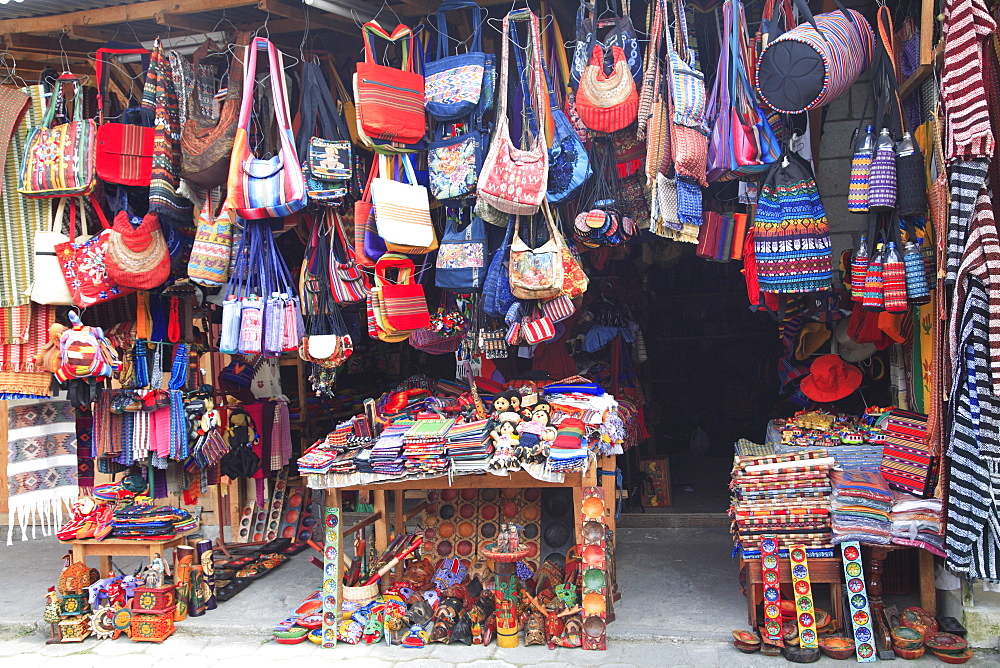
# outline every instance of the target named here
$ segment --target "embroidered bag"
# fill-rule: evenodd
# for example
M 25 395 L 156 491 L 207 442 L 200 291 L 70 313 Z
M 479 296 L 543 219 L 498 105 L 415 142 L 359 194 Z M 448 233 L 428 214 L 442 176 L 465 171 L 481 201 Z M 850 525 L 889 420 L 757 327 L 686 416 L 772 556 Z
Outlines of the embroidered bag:
M 832 253 L 827 219 L 809 163 L 794 152 L 788 152 L 773 164 L 761 187 L 754 221 L 756 270 L 760 288 L 765 293 L 787 293 L 814 292 L 830 289 L 832 278 Z
M 93 119 L 83 119 L 83 104 L 74 104 L 73 121 L 52 127 L 57 110 L 65 105 L 64 86 L 71 84 L 74 90 L 74 100 L 83 101 L 83 88 L 80 78 L 65 72 L 55 80 L 55 91 L 38 127 L 32 129 L 25 143 L 25 150 L 18 178 L 18 192 L 27 197 L 39 198 L 62 197 L 90 194 L 96 182 L 95 161 L 96 123 Z
M 511 140 L 508 113 L 508 89 L 510 62 L 511 21 L 530 21 L 531 28 L 529 46 L 532 54 L 530 70 L 526 76 L 530 90 L 534 93 L 533 110 L 545 109 L 544 74 L 541 63 L 541 49 L 538 18 L 531 10 L 521 9 L 510 12 L 503 20 L 503 44 L 500 87 L 496 126 L 492 142 L 479 178 L 477 189 L 479 198 L 500 211 L 527 216 L 535 213 L 543 200 L 547 189 L 548 157 L 544 135 L 540 127 L 527 150 L 518 149 Z
M 550 319 L 552 323 L 557 323 L 570 317 L 575 313 L 576 308 L 571 298 L 565 294 L 563 294 L 550 300 L 541 302 L 541 309 L 543 314 Z
M 181 156 L 180 177 L 201 188 L 208 189 L 224 186 L 229 173 L 235 138 L 241 112 L 244 77 L 244 56 L 251 37 L 249 32 L 237 31 L 228 49 L 221 49 L 208 39 L 193 54 L 193 69 L 196 74 L 196 83 L 192 88 L 192 97 L 188 107 L 188 116 L 180 134 Z M 215 56 L 224 56 L 231 51 L 226 79 L 224 96 L 219 103 L 217 118 L 212 112 L 214 104 L 197 83 L 198 74 L 203 66 L 202 60 Z
M 437 50 L 436 59 L 425 64 L 424 98 L 427 114 L 439 121 L 459 119 L 470 114 L 479 106 L 480 98 L 484 91 L 484 78 L 486 71 L 486 55 L 483 51 L 481 31 L 487 10 L 478 6 L 473 0 L 445 0 L 438 8 L 434 15 L 437 28 Z M 451 39 L 448 32 L 446 12 L 461 9 L 472 9 L 473 35 L 466 54 L 448 55 Z
M 246 66 L 244 71 L 243 100 L 234 146 L 228 181 L 229 204 L 242 219 L 253 220 L 272 217 L 284 217 L 299 210 L 307 204 L 307 198 L 304 180 L 292 135 L 288 96 L 285 89 L 283 59 L 280 51 L 267 39 L 256 36 L 246 50 Z M 266 50 L 268 54 L 270 79 L 274 115 L 277 122 L 280 147 L 277 154 L 268 159 L 256 158 L 251 148 L 249 132 L 256 80 L 257 56 L 259 50 Z
M 116 216 L 106 243 L 105 254 L 105 264 L 109 279 L 123 287 L 148 290 L 162 285 L 170 275 L 170 258 L 157 214 L 150 212 L 143 217 L 138 227 L 133 227 L 129 214 L 125 211 L 120 211 Z
M 435 285 L 439 288 L 463 294 L 482 292 L 487 268 L 485 260 L 487 248 L 487 239 L 484 223 L 478 216 L 473 216 L 471 222 L 461 231 L 457 230 L 458 212 L 449 212 L 445 232 L 441 240 L 436 259 Z
M 233 242 L 234 215 L 224 204 L 216 216 L 217 190 L 209 190 L 206 194 L 206 198 L 198 219 L 197 230 L 187 266 L 187 273 L 192 282 L 209 287 L 216 287 L 225 284 L 228 279 Z
M 304 62 L 301 71 L 301 97 L 296 146 L 298 156 L 304 159 L 304 170 L 307 194 L 310 201 L 325 206 L 337 206 L 346 195 L 352 172 L 353 160 L 349 132 L 337 109 L 327 84 L 318 65 Z
M 380 155 L 381 175 L 373 179 L 371 186 L 371 193 L 375 211 L 375 218 L 378 235 L 389 245 L 406 247 L 408 252 L 428 252 L 436 241 L 433 223 L 430 216 L 428 192 L 424 186 L 418 184 L 410 160 L 406 155 L 400 157 L 408 183 L 393 180 L 389 177 L 388 158 Z
M 883 128 L 878 138 L 870 172 L 868 192 L 868 201 L 870 210 L 890 210 L 895 208 L 896 202 L 896 149 L 895 144 L 887 128 Z
M 866 126 L 864 134 L 860 136 L 855 144 L 851 167 L 848 194 L 848 210 L 853 213 L 867 213 L 869 209 L 869 182 L 875 147 L 875 138 L 872 124 Z
M 636 120 L 638 109 L 638 95 L 635 82 L 631 77 L 623 50 L 617 46 L 610 47 L 613 62 L 611 74 L 605 72 L 605 53 L 600 45 L 594 45 L 590 62 L 584 70 L 579 83 L 576 96 L 576 108 L 581 120 L 588 129 L 598 132 L 611 133 L 626 127 Z
M 91 198 L 94 210 L 103 228 L 101 232 L 81 242 L 68 241 L 63 243 L 56 244 L 55 249 L 62 273 L 73 296 L 73 301 L 76 306 L 84 308 L 135 292 L 133 288 L 127 288 L 119 285 L 109 277 L 105 262 L 105 249 L 111 230 L 103 211 L 98 203 Z M 70 208 L 70 233 L 68 237 L 73 238 L 76 225 L 76 208 Z M 82 229 L 86 229 L 86 208 L 82 200 L 79 205 Z
M 708 131 L 705 118 L 707 97 L 704 74 L 695 68 L 694 54 L 689 50 L 687 24 L 683 1 L 679 0 L 673 4 L 676 13 L 675 22 L 675 39 L 667 41 L 670 66 L 670 90 L 673 112 L 673 123 L 694 129 L 706 135 Z
M 420 141 L 426 133 L 425 94 L 424 76 L 415 71 L 414 36 L 410 28 L 400 23 L 390 35 L 374 20 L 363 25 L 362 36 L 364 41 L 365 61 L 357 64 L 355 82 L 357 111 L 360 128 L 366 136 L 372 139 L 387 140 L 404 143 L 412 143 Z M 374 54 L 374 40 L 376 36 L 394 43 L 401 42 L 402 62 L 400 69 L 378 64 Z
M 564 276 L 559 238 L 560 234 L 553 223 L 546 206 L 543 215 L 550 236 L 542 246 L 532 249 L 522 240 L 519 229 L 515 226 L 511 245 L 509 274 L 511 291 L 514 296 L 521 299 L 544 299 L 558 296 L 561 292 Z
M 485 146 L 488 140 L 483 133 L 477 130 L 472 130 L 444 139 L 445 123 L 440 123 L 435 133 L 436 139 L 428 144 L 427 156 L 430 191 L 434 198 L 444 203 L 459 203 L 474 196 L 478 178 L 485 156 Z
M 109 55 L 148 55 L 152 52 L 145 49 L 103 49 L 97 49 L 95 71 L 99 86 L 97 98 L 99 119 L 96 136 L 95 170 L 98 177 L 109 183 L 133 186 L 150 186 L 153 160 L 154 131 L 152 127 L 146 127 L 118 122 L 106 122 L 104 104 L 107 91 L 110 65 L 105 58 Z

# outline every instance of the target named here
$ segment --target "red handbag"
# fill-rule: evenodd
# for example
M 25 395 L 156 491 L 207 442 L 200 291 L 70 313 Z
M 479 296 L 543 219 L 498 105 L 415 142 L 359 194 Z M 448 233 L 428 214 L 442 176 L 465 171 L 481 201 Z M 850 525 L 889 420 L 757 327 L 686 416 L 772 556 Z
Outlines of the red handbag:
M 105 182 L 130 186 L 150 186 L 152 172 L 154 143 L 154 128 L 120 123 L 109 123 L 104 121 L 104 97 L 107 85 L 109 67 L 104 57 L 108 55 L 150 55 L 147 49 L 101 49 L 96 51 L 96 76 L 99 86 L 98 102 L 99 122 L 96 135 L 95 166 L 97 176 Z
M 430 318 L 422 284 L 414 282 L 413 276 L 415 267 L 413 261 L 401 254 L 387 253 L 381 257 L 375 266 L 376 281 L 381 287 L 379 298 L 380 306 L 387 323 L 394 332 L 401 332 L 419 330 L 430 326 Z M 398 270 L 396 281 L 391 281 L 385 274 L 390 267 Z
M 600 44 L 594 44 L 590 63 L 585 68 L 578 87 L 576 98 L 576 108 L 581 120 L 587 128 L 599 132 L 610 133 L 625 128 L 637 119 L 639 99 L 634 80 L 622 48 L 618 46 L 612 46 L 611 50 L 614 62 L 612 73 L 608 76 L 604 71 L 604 51 Z
M 105 263 L 108 277 L 120 286 L 142 290 L 148 290 L 159 286 L 166 281 L 170 273 L 170 258 L 165 239 L 161 229 L 158 214 L 150 212 L 143 218 L 138 228 L 132 228 L 127 212 L 123 211 L 117 214 L 106 243 L 105 254 Z
M 414 39 L 412 29 L 400 23 L 390 35 L 374 20 L 363 25 L 362 35 L 365 45 L 365 61 L 357 64 L 356 72 L 357 110 L 360 126 L 369 138 L 413 144 L 420 141 L 426 133 L 426 121 L 424 77 L 414 70 Z M 378 64 L 374 55 L 374 39 L 375 35 L 393 43 L 402 41 L 402 65 L 400 69 Z
M 92 197 L 94 207 L 104 229 L 100 233 L 81 243 L 71 241 L 55 245 L 54 250 L 76 306 L 84 308 L 120 297 L 136 291 L 134 289 L 121 286 L 109 277 L 106 267 L 105 256 L 105 249 L 111 230 L 99 205 Z M 69 239 L 75 239 L 76 215 L 77 207 L 71 207 Z M 86 229 L 85 220 L 81 228 Z M 83 206 L 81 198 L 80 207 L 82 212 Z
M 533 319 L 526 319 L 522 321 L 521 333 L 524 339 L 528 344 L 533 345 L 547 341 L 555 338 L 555 328 L 553 322 L 549 316 L 537 313 Z

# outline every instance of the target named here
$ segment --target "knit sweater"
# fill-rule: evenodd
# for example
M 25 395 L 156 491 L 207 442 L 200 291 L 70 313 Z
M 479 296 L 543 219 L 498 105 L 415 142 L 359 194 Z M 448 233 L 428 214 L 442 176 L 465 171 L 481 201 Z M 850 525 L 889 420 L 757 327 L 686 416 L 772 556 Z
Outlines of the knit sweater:
M 945 154 L 947 161 L 993 157 L 994 138 L 991 130 L 983 76 L 983 50 L 985 41 L 996 28 L 996 23 L 990 15 L 983 0 L 946 0 L 944 30 L 945 34 L 944 65 L 941 83 L 941 92 L 946 120 Z

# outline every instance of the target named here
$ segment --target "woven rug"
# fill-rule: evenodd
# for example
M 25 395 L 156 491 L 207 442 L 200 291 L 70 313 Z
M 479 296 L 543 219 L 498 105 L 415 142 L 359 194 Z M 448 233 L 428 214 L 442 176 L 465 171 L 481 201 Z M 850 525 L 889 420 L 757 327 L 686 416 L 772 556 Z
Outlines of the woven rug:
M 51 397 L 52 374 L 35 368 L 34 361 L 35 356 L 48 339 L 48 329 L 55 321 L 56 307 L 31 303 L 25 306 L 0 308 L 0 399 L 41 398 L 46 399 Z
M 9 403 L 8 436 L 9 520 L 8 545 L 12 544 L 15 525 L 20 524 L 22 540 L 28 540 L 27 524 L 32 523 L 31 538 L 36 538 L 36 528 L 41 525 L 42 536 L 50 536 L 63 522 L 63 510 L 79 498 L 75 415 L 69 401 L 42 401 L 20 400 Z
M 43 86 L 33 86 L 25 90 L 31 97 L 31 101 L 20 123 L 14 131 L 6 150 L 0 192 L 0 265 L 3 269 L 3 278 L 0 282 L 0 308 L 27 304 L 29 300 L 25 294 L 32 282 L 33 247 L 35 232 L 48 228 L 45 213 L 50 210 L 49 200 L 25 198 L 18 193 L 18 177 L 28 135 L 31 129 L 38 125 L 42 117 Z M 4 113 L 0 109 L 0 118 Z

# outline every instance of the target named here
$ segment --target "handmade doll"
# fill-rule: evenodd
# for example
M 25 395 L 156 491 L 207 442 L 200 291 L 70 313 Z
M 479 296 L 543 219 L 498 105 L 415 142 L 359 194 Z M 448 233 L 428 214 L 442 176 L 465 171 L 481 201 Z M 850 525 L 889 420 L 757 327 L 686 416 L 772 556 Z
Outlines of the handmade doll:
M 507 392 L 501 392 L 494 396 L 492 404 L 492 416 L 496 418 L 501 414 L 510 410 L 510 403 Z
M 518 467 L 514 453 L 519 444 L 519 438 L 516 431 L 517 419 L 502 419 L 498 428 L 491 432 L 494 450 L 489 468 L 495 470 L 506 469 Z
M 520 414 L 522 407 L 522 398 L 519 392 L 515 390 L 511 390 L 508 394 L 508 398 L 510 405 L 510 411 L 516 413 Z
M 541 439 L 539 446 L 539 453 L 542 457 L 547 458 L 550 456 L 551 450 L 558 434 L 557 429 L 552 426 L 547 426 L 542 430 Z

